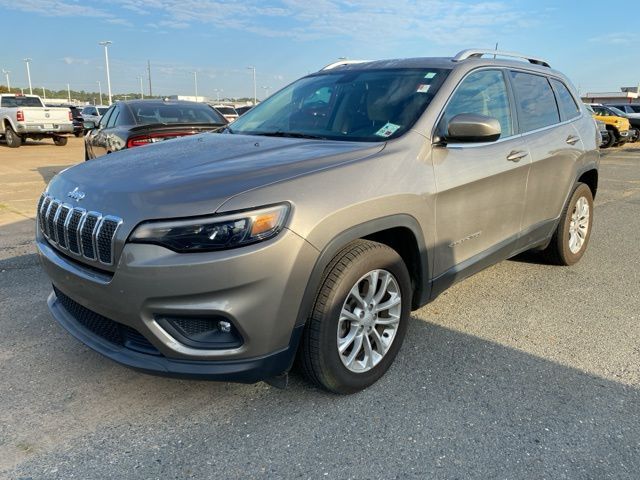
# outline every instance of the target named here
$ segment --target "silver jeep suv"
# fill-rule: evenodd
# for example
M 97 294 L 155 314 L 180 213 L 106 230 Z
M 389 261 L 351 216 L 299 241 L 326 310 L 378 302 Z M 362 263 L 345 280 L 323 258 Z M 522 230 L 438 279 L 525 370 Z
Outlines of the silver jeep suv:
M 117 362 L 149 373 L 248 382 L 263 380 L 282 383 L 295 360 L 310 381 L 333 392 L 351 393 L 371 385 L 386 372 L 400 349 L 411 311 L 420 308 L 454 283 L 490 265 L 532 248 L 559 265 L 576 263 L 587 249 L 593 218 L 593 199 L 598 185 L 598 129 L 567 78 L 539 59 L 504 52 L 466 50 L 451 58 L 421 58 L 365 62 L 343 61 L 296 81 L 258 105 L 220 133 L 203 134 L 124 151 L 65 170 L 52 180 L 38 205 L 37 243 L 44 268 L 54 284 L 48 303 L 57 321 L 80 341 Z

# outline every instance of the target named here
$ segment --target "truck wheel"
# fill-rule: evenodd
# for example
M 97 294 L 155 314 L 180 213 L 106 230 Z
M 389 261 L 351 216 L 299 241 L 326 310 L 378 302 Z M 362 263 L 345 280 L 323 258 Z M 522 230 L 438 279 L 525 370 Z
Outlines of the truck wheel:
M 5 132 L 5 140 L 8 147 L 13 148 L 19 148 L 22 144 L 22 137 L 15 133 L 15 132 L 10 125 L 7 125 Z
M 357 240 L 348 245 L 335 257 L 327 268 L 311 314 L 305 327 L 298 357 L 298 362 L 305 376 L 316 385 L 334 393 L 348 394 L 357 392 L 373 384 L 389 369 L 401 346 L 406 332 L 411 306 L 411 284 L 407 267 L 397 252 L 385 245 L 371 241 Z
M 77 139 L 78 138 L 82 135 L 82 132 L 80 131 L 76 131 L 75 133 L 74 131 L 74 135 Z
M 68 140 L 67 137 L 54 137 L 53 140 L 55 145 L 58 146 L 64 146 L 66 145 Z
M 577 263 L 586 251 L 590 237 L 593 220 L 593 197 L 590 189 L 585 183 L 578 183 L 570 199 L 561 216 L 560 221 L 549 245 L 542 253 L 551 263 L 568 266 Z

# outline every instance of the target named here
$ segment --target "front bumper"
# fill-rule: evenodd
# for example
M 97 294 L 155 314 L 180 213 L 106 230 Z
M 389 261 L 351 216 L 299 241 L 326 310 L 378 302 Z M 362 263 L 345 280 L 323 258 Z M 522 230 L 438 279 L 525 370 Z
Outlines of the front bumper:
M 97 272 L 62 254 L 48 243 L 38 230 L 37 244 L 42 263 L 56 290 L 49 298 L 49 307 L 56 320 L 74 336 L 91 348 L 124 365 L 151 373 L 165 375 L 251 382 L 277 375 L 290 367 L 297 347 L 301 326 L 295 323 L 306 284 L 318 252 L 311 245 L 289 230 L 284 230 L 277 239 L 229 251 L 191 254 L 178 254 L 156 245 L 126 244 L 114 273 Z M 231 348 L 198 348 L 181 342 L 164 328 L 159 317 L 166 315 L 181 316 L 186 318 L 223 317 L 232 323 L 242 337 L 242 345 Z M 140 342 L 132 346 L 97 333 L 81 316 L 96 315 L 120 328 L 130 329 L 147 343 L 150 349 L 138 348 Z

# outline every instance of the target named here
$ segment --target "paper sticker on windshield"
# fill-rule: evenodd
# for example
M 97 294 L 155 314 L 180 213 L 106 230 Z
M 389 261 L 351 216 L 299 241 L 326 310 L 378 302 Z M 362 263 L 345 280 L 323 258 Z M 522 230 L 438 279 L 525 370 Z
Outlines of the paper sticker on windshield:
M 416 92 L 419 93 L 426 93 L 429 91 L 430 87 L 430 85 L 428 84 L 420 84 L 417 89 Z
M 390 137 L 402 126 L 391 123 L 388 123 L 385 125 L 375 133 L 375 135 L 383 137 Z
M 426 79 L 431 79 L 435 77 L 436 76 L 436 72 L 429 72 L 423 77 Z

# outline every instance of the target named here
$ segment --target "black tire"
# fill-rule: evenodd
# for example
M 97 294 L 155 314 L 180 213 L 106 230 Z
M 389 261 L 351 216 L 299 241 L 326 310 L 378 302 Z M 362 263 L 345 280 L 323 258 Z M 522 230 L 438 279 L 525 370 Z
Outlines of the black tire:
M 58 137 L 53 137 L 54 144 L 57 146 L 64 146 L 66 145 L 68 141 L 67 137 L 56 136 Z
M 614 130 L 612 129 L 608 129 L 609 134 L 609 138 L 606 144 L 603 145 L 602 148 L 609 148 L 613 146 L 616 142 L 616 135 Z
M 375 383 L 389 368 L 398 353 L 405 335 L 411 308 L 411 297 L 412 293 L 410 277 L 406 265 L 396 251 L 385 245 L 371 241 L 357 240 L 345 247 L 332 261 L 326 270 L 310 316 L 305 327 L 298 356 L 298 364 L 305 376 L 314 384 L 333 393 L 350 394 L 361 390 Z M 352 288 L 363 276 L 377 268 L 390 272 L 397 283 L 401 297 L 400 319 L 393 339 L 386 352 L 376 365 L 368 371 L 357 373 L 347 369 L 340 358 L 337 336 L 340 313 Z
M 10 125 L 7 125 L 5 131 L 5 140 L 8 147 L 13 148 L 17 148 L 21 146 L 23 142 L 22 137 L 15 133 L 15 132 Z
M 585 183 L 579 183 L 575 188 L 569 200 L 562 213 L 559 223 L 548 247 L 542 252 L 544 256 L 550 263 L 568 266 L 577 263 L 582 257 L 587 249 L 591 233 L 593 221 L 593 197 L 590 189 Z M 589 209 L 588 225 L 583 244 L 577 252 L 572 252 L 569 245 L 570 234 L 571 218 L 575 210 L 578 200 L 584 197 L 587 201 Z
M 80 131 L 76 131 L 75 133 L 74 131 L 74 135 L 77 139 L 78 138 L 82 135 L 82 132 Z

